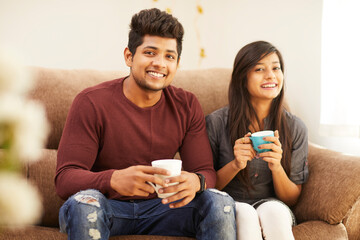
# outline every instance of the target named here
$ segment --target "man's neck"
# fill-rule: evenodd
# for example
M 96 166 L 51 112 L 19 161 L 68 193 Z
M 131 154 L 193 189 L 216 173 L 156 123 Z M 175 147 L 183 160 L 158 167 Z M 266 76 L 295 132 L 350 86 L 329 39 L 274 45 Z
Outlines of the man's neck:
M 128 99 L 136 105 L 141 108 L 145 108 L 154 106 L 160 99 L 161 98 L 162 90 L 157 91 L 145 90 L 139 87 L 134 80 L 131 80 L 130 77 L 126 77 L 128 78 L 124 79 L 123 86 L 123 92 L 126 98 Z

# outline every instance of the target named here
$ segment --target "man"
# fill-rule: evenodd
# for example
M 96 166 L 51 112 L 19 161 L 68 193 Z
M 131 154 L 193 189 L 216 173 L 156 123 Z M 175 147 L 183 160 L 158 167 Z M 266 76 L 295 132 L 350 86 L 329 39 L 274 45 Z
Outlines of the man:
M 134 15 L 131 21 L 128 46 L 124 51 L 125 62 L 130 68 L 130 76 L 120 79 L 112 80 L 84 90 L 75 99 L 70 109 L 58 151 L 58 158 L 55 182 L 58 195 L 67 200 L 59 211 L 60 231 L 68 233 L 68 239 L 107 239 L 111 236 L 137 234 L 183 236 L 190 236 L 199 239 L 235 239 L 234 201 L 226 194 L 213 190 L 204 190 L 205 186 L 214 188 L 216 177 L 212 163 L 212 155 L 206 132 L 204 117 L 199 103 L 192 93 L 170 86 L 178 66 L 182 49 L 183 27 L 174 17 L 157 9 L 151 9 L 142 11 Z M 163 180 L 153 174 L 169 175 L 166 170 L 149 166 L 152 160 L 173 158 L 179 150 L 183 163 L 183 170 L 180 176 L 172 177 Z M 178 192 L 174 195 L 163 199 L 157 198 L 153 188 L 147 182 L 161 185 L 160 193 Z M 168 185 L 178 181 L 177 185 Z

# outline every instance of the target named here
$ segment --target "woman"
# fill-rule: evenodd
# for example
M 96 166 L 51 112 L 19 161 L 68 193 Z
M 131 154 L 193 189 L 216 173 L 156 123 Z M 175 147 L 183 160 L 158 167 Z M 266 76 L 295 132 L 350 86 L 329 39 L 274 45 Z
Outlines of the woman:
M 265 239 L 269 240 L 294 239 L 292 232 L 292 227 L 295 223 L 295 219 L 289 207 L 296 204 L 301 192 L 302 184 L 307 181 L 308 176 L 307 157 L 307 128 L 300 119 L 285 110 L 284 101 L 284 63 L 280 52 L 270 43 L 263 41 L 257 41 L 247 45 L 240 50 L 235 59 L 229 90 L 229 105 L 212 113 L 206 117 L 207 129 L 214 157 L 214 165 L 217 172 L 217 180 L 216 187 L 230 194 L 236 200 L 236 215 L 238 240 L 258 240 Z M 271 151 L 256 153 L 250 141 L 250 134 L 262 130 L 274 130 L 274 137 L 266 137 L 263 139 L 272 143 L 260 145 L 262 149 L 270 149 Z

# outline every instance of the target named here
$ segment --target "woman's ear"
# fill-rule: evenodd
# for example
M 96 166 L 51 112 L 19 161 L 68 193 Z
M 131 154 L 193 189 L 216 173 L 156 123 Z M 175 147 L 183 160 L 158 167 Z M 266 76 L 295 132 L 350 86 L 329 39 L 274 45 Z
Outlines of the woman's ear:
M 124 51 L 124 56 L 125 62 L 128 67 L 131 67 L 132 65 L 132 60 L 133 56 L 129 49 L 129 48 L 126 47 Z

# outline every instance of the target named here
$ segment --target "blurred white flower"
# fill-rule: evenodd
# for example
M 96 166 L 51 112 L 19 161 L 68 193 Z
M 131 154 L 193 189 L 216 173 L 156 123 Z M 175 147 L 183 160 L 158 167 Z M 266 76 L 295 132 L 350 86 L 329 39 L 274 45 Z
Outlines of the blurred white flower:
M 18 174 L 12 172 L 0 171 L 0 226 L 16 227 L 34 223 L 38 222 L 42 214 L 42 209 L 41 200 L 38 193 L 37 189 L 28 183 L 28 181 Z
M 0 146 L 2 146 L 5 142 L 11 146 L 8 146 L 9 150 L 16 154 L 19 160 L 23 160 L 35 161 L 40 157 L 41 151 L 46 142 L 49 130 L 49 125 L 46 119 L 45 111 L 42 105 L 37 102 L 27 100 L 21 97 L 9 94 L 0 95 Z
M 46 143 L 47 138 L 50 128 L 46 116 L 45 110 L 43 106 L 39 103 L 34 101 L 29 101 L 24 105 L 23 119 L 18 135 L 18 139 L 19 152 L 21 148 L 20 157 L 21 159 L 25 159 L 27 157 L 30 161 L 38 160 L 41 154 L 42 149 Z

